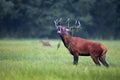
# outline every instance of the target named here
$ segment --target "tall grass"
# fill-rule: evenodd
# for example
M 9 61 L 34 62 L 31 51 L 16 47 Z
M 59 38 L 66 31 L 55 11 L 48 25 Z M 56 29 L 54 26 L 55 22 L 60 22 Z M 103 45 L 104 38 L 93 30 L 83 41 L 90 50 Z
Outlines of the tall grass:
M 120 57 L 119 59 L 120 53 L 120 41 L 104 41 L 100 40 L 99 42 L 101 42 L 105 44 L 108 47 L 107 60 L 110 66 L 109 68 L 103 67 L 105 66 L 97 67 L 96 67 L 94 63 L 90 57 L 79 57 L 79 61 L 78 66 L 76 66 L 72 65 L 73 59 L 72 55 L 70 55 L 68 51 L 64 46 L 62 43 L 61 47 L 57 50 L 57 46 L 56 48 L 58 41 L 56 40 L 50 40 L 51 44 L 52 42 L 52 47 L 45 47 L 40 44 L 42 43 L 39 43 L 39 40 L 0 40 L 0 80 L 119 80 L 120 78 Z

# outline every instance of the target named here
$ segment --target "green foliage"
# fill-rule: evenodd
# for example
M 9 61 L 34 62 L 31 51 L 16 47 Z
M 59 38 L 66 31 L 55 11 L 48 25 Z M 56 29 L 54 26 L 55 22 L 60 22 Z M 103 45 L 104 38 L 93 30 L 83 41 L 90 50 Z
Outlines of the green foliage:
M 70 55 L 66 48 L 62 44 L 60 48 L 57 51 L 57 46 L 58 40 L 47 40 L 51 42 L 53 46 L 51 47 L 45 47 L 40 44 L 42 43 L 39 43 L 39 40 L 0 40 L 0 80 L 49 80 L 75 80 L 99 80 L 117 80 L 120 78 L 119 74 L 120 76 L 120 61 L 119 57 L 120 55 L 119 53 L 120 47 L 119 45 L 120 41 L 98 41 L 103 43 L 108 47 L 107 60 L 110 66 L 109 68 L 103 67 L 105 66 L 97 67 L 96 67 L 94 63 L 91 58 L 92 57 L 79 57 L 79 62 L 78 66 L 74 66 L 72 63 L 73 59 L 72 55 Z
M 116 27 L 117 29 L 116 23 L 117 17 L 117 13 L 119 12 L 116 12 L 117 8 L 117 6 L 114 2 L 116 1 L 110 0 L 105 0 L 107 1 L 101 0 L 96 0 L 95 4 L 92 9 L 92 12 L 91 12 L 93 16 L 93 19 L 95 23 L 94 24 L 96 31 L 95 29 L 94 34 L 95 36 L 99 35 L 103 35 L 100 37 L 107 38 L 105 39 L 115 36 L 114 34 L 115 32 Z M 103 32 L 104 30 L 105 32 L 106 33 Z
M 120 38 L 119 33 L 120 35 L 120 26 L 119 28 L 120 22 L 120 17 L 119 4 L 120 6 L 119 0 L 62 0 L 64 1 L 58 0 L 14 0 L 0 0 L 0 38 L 12 37 L 15 38 L 32 38 L 47 37 L 52 38 L 56 37 L 54 25 L 53 21 L 57 18 L 59 18 L 61 17 L 65 19 L 70 18 L 72 19 L 72 21 L 77 19 L 81 21 L 81 24 L 83 28 L 83 32 L 85 33 L 79 34 L 81 33 L 77 33 L 77 35 L 86 37 L 84 34 L 91 38 L 99 38 L 108 39 L 112 38 L 115 39 Z

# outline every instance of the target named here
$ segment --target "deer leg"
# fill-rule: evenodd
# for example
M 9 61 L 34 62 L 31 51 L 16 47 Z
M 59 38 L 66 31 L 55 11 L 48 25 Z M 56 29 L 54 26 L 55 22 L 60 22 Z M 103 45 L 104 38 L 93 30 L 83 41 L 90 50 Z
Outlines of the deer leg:
M 109 67 L 108 63 L 106 62 L 105 57 L 100 56 L 100 58 L 99 59 L 104 66 Z
M 79 56 L 77 55 L 73 55 L 74 59 L 73 64 L 75 65 L 79 64 L 78 63 Z
M 96 66 L 100 66 L 100 64 L 98 60 L 98 57 L 93 55 L 91 56 L 93 60 L 96 65 Z

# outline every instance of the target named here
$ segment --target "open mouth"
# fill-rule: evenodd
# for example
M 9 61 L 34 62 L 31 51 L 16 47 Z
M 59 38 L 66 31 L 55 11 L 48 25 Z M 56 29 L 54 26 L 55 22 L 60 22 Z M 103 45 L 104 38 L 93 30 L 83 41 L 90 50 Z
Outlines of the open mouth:
M 57 33 L 61 33 L 61 30 L 59 26 L 58 29 Z
M 61 33 L 60 27 L 57 32 L 57 33 Z
M 57 31 L 57 33 L 62 33 L 59 31 Z

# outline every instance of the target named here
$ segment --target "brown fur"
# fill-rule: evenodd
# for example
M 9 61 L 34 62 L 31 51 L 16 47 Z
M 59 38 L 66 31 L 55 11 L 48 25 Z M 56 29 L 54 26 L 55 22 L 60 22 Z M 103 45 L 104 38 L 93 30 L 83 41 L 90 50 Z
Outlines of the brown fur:
M 52 46 L 50 42 L 41 40 L 39 41 L 41 42 L 43 46 Z
M 78 60 L 79 56 L 91 56 L 91 57 L 95 63 L 96 65 L 100 65 L 99 61 L 101 61 L 102 64 L 107 67 L 109 66 L 106 61 L 105 58 L 107 50 L 107 49 L 103 44 L 96 42 L 95 42 L 88 40 L 78 37 L 72 37 L 71 34 L 70 36 L 68 32 L 64 30 L 66 28 L 59 27 L 62 28 L 58 30 L 60 30 L 59 33 L 60 36 L 65 46 L 73 56 L 74 58 L 74 62 L 72 63 L 77 64 L 78 64 Z

